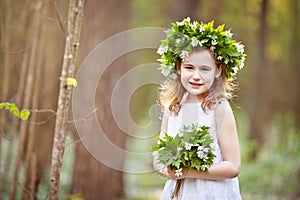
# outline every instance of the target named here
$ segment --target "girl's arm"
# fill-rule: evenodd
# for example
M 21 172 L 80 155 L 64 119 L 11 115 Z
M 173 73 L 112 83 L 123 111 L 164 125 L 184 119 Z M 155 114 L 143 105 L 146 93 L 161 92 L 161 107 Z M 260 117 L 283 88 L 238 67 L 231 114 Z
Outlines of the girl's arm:
M 208 169 L 208 173 L 206 172 L 200 172 L 196 170 L 190 170 L 184 174 L 180 178 L 176 177 L 174 171 L 168 170 L 169 175 L 174 179 L 187 178 L 195 178 L 216 180 L 220 179 L 233 178 L 239 175 L 241 162 L 240 157 L 240 151 L 235 120 L 232 110 L 228 102 L 223 102 L 218 105 L 215 111 L 215 117 L 217 130 L 218 140 L 223 158 L 224 160 L 219 163 L 214 164 Z
M 161 176 L 168 177 L 169 177 L 167 168 L 163 165 L 164 164 L 159 163 L 158 156 L 157 152 L 153 152 L 153 167 L 155 171 L 159 171 L 158 172 Z M 160 134 L 159 138 L 164 138 L 166 131 L 167 133 L 168 123 L 169 113 L 166 109 L 164 112 L 162 121 L 161 126 Z

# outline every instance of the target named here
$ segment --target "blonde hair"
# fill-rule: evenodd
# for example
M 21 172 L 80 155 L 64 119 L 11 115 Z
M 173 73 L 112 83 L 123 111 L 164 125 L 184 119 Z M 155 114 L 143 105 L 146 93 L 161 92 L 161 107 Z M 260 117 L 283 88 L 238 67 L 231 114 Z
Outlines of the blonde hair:
M 202 105 L 202 109 L 205 111 L 208 109 L 212 109 L 213 105 L 214 105 L 224 100 L 229 100 L 234 97 L 234 93 L 236 89 L 236 85 L 235 78 L 227 79 L 226 76 L 225 67 L 226 65 L 222 62 L 215 59 L 214 54 L 211 50 L 200 48 L 195 49 L 195 51 L 199 51 L 208 50 L 215 61 L 217 68 L 222 69 L 221 74 L 218 78 L 215 78 L 213 84 L 209 90 L 204 94 Z M 183 86 L 180 79 L 180 74 L 176 73 L 177 77 L 173 80 L 167 80 L 162 83 L 159 88 L 159 94 L 158 96 L 160 105 L 165 109 L 167 109 L 173 114 L 177 115 L 179 111 L 181 106 L 181 102 L 184 95 L 187 91 Z M 182 60 L 179 60 L 176 64 L 176 71 L 180 70 Z

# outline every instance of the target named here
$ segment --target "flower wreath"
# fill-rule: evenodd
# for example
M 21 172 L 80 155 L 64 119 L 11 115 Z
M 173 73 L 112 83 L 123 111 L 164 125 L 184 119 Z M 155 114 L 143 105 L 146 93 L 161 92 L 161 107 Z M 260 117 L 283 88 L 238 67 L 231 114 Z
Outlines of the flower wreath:
M 166 39 L 162 40 L 157 52 L 162 57 L 158 60 L 161 64 L 160 70 L 163 75 L 172 79 L 176 78 L 176 73 L 175 66 L 176 62 L 187 57 L 191 53 L 194 48 L 199 47 L 207 48 L 214 52 L 215 58 L 225 64 L 225 68 L 226 78 L 231 78 L 236 75 L 237 71 L 243 68 L 244 66 L 246 55 L 244 52 L 244 45 L 232 39 L 232 33 L 228 30 L 224 31 L 224 24 L 213 29 L 214 21 L 212 21 L 206 24 L 195 21 L 191 23 L 189 17 L 180 22 L 172 23 L 172 27 L 166 30 L 165 32 L 167 36 Z

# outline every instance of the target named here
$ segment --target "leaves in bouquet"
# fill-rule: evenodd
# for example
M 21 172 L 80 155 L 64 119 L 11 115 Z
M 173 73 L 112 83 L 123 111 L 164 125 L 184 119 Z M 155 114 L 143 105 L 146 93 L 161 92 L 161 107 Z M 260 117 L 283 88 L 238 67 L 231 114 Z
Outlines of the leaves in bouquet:
M 159 140 L 159 143 L 153 147 L 153 150 L 158 151 L 158 158 L 160 162 L 166 166 L 170 166 L 172 169 L 176 170 L 181 169 L 185 172 L 192 168 L 194 168 L 200 171 L 208 171 L 208 167 L 213 164 L 213 160 L 215 156 L 212 149 L 212 144 L 214 141 L 209 132 L 209 127 L 205 126 L 200 126 L 197 124 L 192 124 L 188 126 L 183 126 L 178 134 L 174 137 L 172 137 L 167 134 L 166 133 L 164 138 Z

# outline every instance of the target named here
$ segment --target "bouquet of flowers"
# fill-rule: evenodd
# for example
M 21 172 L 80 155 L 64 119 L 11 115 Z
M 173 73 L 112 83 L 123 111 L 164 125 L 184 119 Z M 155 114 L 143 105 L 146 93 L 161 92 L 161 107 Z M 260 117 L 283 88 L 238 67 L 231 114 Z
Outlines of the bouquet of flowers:
M 207 172 L 209 166 L 213 165 L 213 159 L 215 158 L 215 154 L 213 153 L 214 143 L 212 138 L 208 131 L 210 127 L 204 126 L 200 126 L 197 124 L 190 124 L 192 125 L 182 127 L 179 132 L 175 137 L 171 137 L 166 133 L 164 138 L 159 140 L 158 144 L 152 147 L 153 150 L 158 152 L 158 159 L 161 164 L 168 166 L 173 170 L 175 170 L 175 175 L 179 177 L 182 176 L 182 172 L 186 172 L 191 169 L 195 169 L 199 171 Z M 173 197 L 178 195 L 181 183 L 181 179 L 179 179 L 176 184 L 175 190 L 173 193 Z

